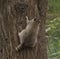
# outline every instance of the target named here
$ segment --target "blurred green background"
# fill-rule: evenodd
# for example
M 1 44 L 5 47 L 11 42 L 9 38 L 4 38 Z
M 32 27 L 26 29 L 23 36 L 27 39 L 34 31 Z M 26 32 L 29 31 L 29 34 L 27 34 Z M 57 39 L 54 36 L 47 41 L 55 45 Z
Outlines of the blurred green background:
M 47 12 L 48 10 L 47 14 L 46 27 L 46 36 L 48 44 L 47 42 L 47 48 L 48 58 L 51 59 L 60 59 L 60 0 L 48 0 Z

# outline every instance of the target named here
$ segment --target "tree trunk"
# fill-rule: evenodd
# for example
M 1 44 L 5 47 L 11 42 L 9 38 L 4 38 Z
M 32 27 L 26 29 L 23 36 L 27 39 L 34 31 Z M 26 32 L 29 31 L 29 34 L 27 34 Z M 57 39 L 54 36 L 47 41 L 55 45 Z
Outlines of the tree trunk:
M 46 46 L 45 31 L 45 26 L 46 12 L 46 6 L 47 8 L 46 4 L 46 0 L 39 0 L 41 1 L 37 0 L 0 0 L 0 59 L 47 59 L 47 50 Z M 42 19 L 41 20 L 40 31 L 39 32 L 38 39 L 38 43 L 36 47 L 32 49 L 26 48 L 21 51 L 17 52 L 16 52 L 15 48 L 19 43 L 20 45 L 20 41 L 18 36 L 18 32 L 19 32 L 26 27 L 26 17 L 25 19 L 26 14 L 29 18 L 30 19 L 31 19 L 35 17 Z

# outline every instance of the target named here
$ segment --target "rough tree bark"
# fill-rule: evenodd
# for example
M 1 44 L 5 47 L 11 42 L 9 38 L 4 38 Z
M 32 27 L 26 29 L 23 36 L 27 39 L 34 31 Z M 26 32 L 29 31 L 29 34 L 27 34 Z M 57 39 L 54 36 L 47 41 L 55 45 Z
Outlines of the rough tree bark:
M 46 12 L 46 6 L 47 8 L 46 3 L 47 5 L 46 0 L 0 0 L 0 59 L 47 59 L 47 50 L 46 46 L 45 31 L 45 26 Z M 26 48 L 19 52 L 16 52 L 15 48 L 20 42 L 19 43 L 18 32 L 19 32 L 23 29 L 25 28 L 26 24 L 26 17 L 25 19 L 26 14 L 29 18 L 30 19 L 31 19 L 35 17 L 36 17 L 40 18 L 41 22 L 40 29 L 38 37 L 38 43 L 36 47 L 37 48 L 31 49 Z

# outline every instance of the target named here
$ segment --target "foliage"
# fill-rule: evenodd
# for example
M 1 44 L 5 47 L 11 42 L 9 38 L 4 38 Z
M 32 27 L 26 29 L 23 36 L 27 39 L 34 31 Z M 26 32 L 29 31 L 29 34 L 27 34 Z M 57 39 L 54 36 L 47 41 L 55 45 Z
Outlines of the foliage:
M 60 0 L 48 0 L 48 12 L 51 13 L 58 13 L 56 12 L 60 13 Z
M 55 18 L 51 20 L 47 20 L 46 24 L 47 22 L 46 29 L 46 36 L 48 40 L 47 39 L 48 43 L 48 56 L 51 57 L 58 57 L 56 58 L 60 57 L 60 18 L 56 17 L 58 18 Z
M 47 7 L 48 10 L 47 15 L 46 28 L 46 36 L 48 44 L 47 42 L 48 47 L 47 45 L 48 49 L 47 47 L 48 51 L 48 58 L 55 58 L 56 56 L 57 59 L 60 58 L 60 0 L 48 0 L 48 9 Z M 56 18 L 56 16 L 57 16 L 57 17 Z

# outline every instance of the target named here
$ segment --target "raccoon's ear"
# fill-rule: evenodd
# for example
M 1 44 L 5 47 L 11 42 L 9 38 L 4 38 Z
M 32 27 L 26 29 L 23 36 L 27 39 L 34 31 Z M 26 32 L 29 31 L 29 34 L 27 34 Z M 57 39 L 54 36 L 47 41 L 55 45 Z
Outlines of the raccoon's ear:
M 31 21 L 30 20 L 29 21 L 28 16 L 26 16 L 26 20 L 27 24 Z

